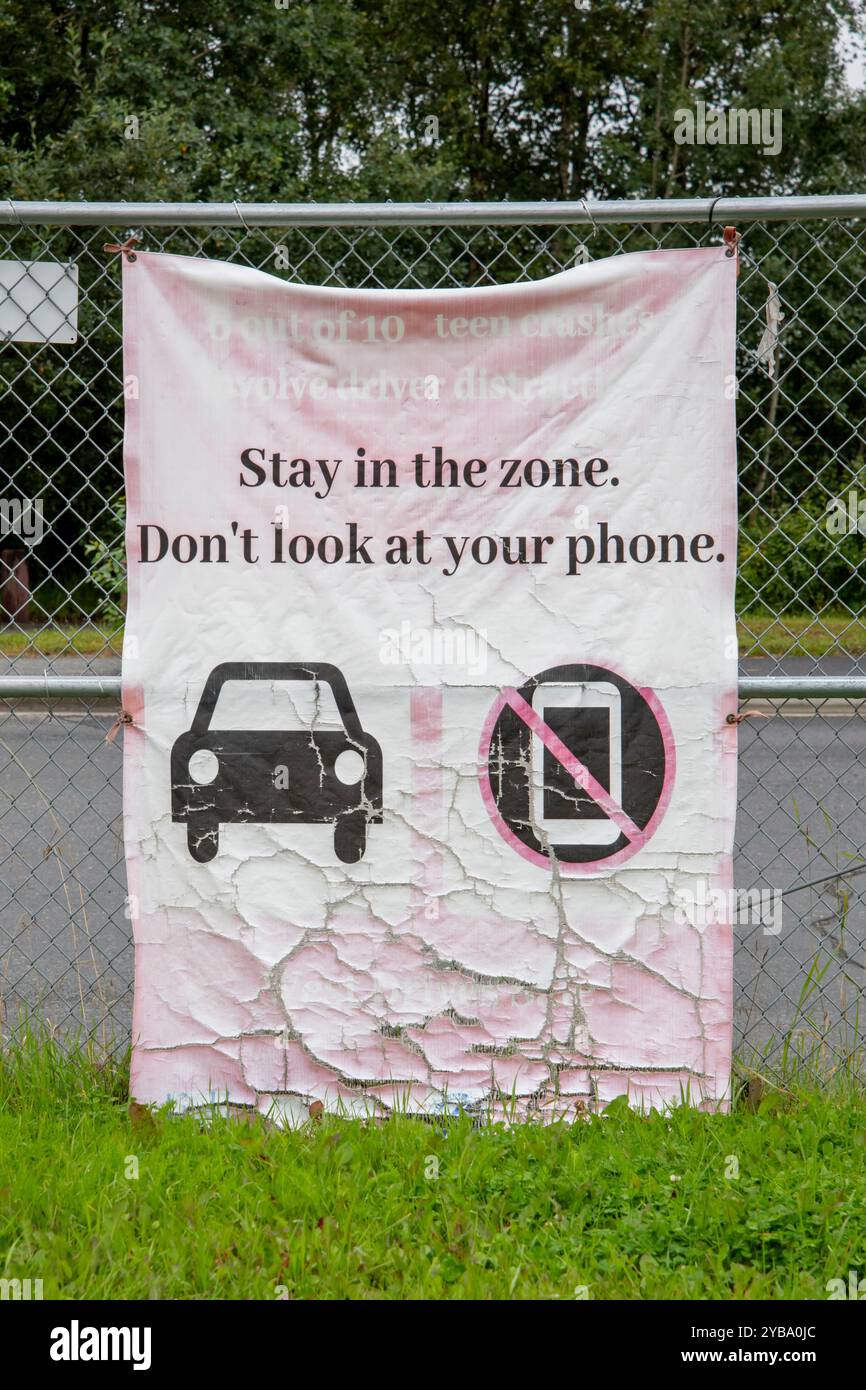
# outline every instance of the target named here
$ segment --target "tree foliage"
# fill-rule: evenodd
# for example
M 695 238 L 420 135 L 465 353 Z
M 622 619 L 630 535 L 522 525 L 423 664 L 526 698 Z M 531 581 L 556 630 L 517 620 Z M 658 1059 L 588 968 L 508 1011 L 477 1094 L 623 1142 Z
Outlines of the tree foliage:
M 864 169 L 864 101 L 843 83 L 840 36 L 863 21 L 859 0 L 728 0 L 515 0 L 277 0 L 212 0 L 201 6 L 175 0 L 3 0 L 0 17 L 0 175 L 8 195 L 19 198 L 267 200 L 656 197 L 717 193 L 824 192 L 861 185 Z M 750 145 L 688 146 L 675 143 L 675 112 L 700 99 L 712 106 L 780 109 L 784 124 L 783 150 L 775 158 Z M 132 116 L 139 138 L 128 138 Z

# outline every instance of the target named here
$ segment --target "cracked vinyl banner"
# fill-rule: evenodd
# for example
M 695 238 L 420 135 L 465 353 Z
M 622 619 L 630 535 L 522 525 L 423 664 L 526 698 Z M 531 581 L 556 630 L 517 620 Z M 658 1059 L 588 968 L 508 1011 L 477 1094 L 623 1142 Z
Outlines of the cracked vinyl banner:
M 726 1104 L 731 1046 L 731 855 L 735 810 L 736 708 L 734 327 L 736 262 L 722 247 L 622 255 L 530 283 L 461 290 L 351 290 L 294 284 L 243 266 L 140 252 L 124 263 L 128 609 L 124 654 L 125 842 L 137 959 L 132 1094 L 142 1102 L 253 1107 L 291 1124 L 315 1101 L 354 1112 L 472 1108 L 480 1114 L 574 1114 L 626 1094 L 633 1105 Z

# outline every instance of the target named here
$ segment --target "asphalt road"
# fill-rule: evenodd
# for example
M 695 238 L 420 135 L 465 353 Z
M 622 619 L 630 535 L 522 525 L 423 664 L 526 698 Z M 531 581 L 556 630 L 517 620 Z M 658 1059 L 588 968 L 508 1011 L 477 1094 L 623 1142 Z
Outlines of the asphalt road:
M 851 867 L 866 845 L 866 718 L 837 702 L 817 716 L 809 705 L 792 703 L 781 713 L 741 723 L 735 881 L 739 887 L 785 891 L 780 935 L 767 934 L 760 923 L 742 921 L 735 926 L 735 1027 L 739 1041 L 758 1047 L 781 1036 L 796 1018 L 808 1034 L 807 1013 L 840 1044 L 866 982 L 866 873 L 792 893 L 791 889 Z M 8 1015 L 21 1003 L 36 1008 L 58 1023 L 79 1020 L 100 1024 L 124 1040 L 130 1027 L 133 957 L 125 905 L 125 877 L 121 831 L 121 741 L 104 742 L 114 714 L 108 709 L 84 714 L 74 705 L 61 705 L 49 716 L 40 708 L 0 709 L 0 993 Z M 817 954 L 825 970 L 818 993 L 801 1002 L 808 971 Z

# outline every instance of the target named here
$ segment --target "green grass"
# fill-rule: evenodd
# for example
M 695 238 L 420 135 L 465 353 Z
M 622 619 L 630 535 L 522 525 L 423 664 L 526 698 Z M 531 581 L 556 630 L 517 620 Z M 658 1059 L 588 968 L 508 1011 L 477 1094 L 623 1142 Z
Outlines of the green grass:
M 83 619 L 78 623 L 46 623 L 41 626 L 32 625 L 24 629 L 12 628 L 0 632 L 0 656 L 33 656 L 84 655 L 121 656 L 124 630 L 115 623 L 96 623 Z
M 183 1119 L 127 1109 L 125 1069 L 82 1048 L 65 1057 L 44 1035 L 0 1051 L 0 1275 L 42 1279 L 45 1298 L 205 1298 L 274 1299 L 283 1288 L 291 1298 L 674 1299 L 825 1299 L 827 1280 L 866 1270 L 866 1099 L 849 1083 L 828 1091 L 770 1092 L 726 1116 L 701 1114 L 686 1107 L 642 1118 L 617 1103 L 602 1116 L 566 1124 L 475 1127 L 465 1117 L 429 1124 L 403 1117 L 381 1125 L 327 1118 L 294 1132 L 277 1132 L 259 1121 Z
M 748 612 L 742 615 L 738 623 L 739 654 L 741 658 L 767 656 L 822 656 L 828 654 L 858 656 L 866 652 L 866 621 L 843 610 L 825 612 L 819 617 L 805 612 L 785 614 L 781 617 L 762 611 Z
M 856 656 L 866 652 L 866 621 L 841 611 L 825 613 L 819 618 L 807 613 L 792 613 L 779 618 L 772 614 L 758 611 L 745 614 L 738 626 L 740 656 L 820 656 L 829 653 Z M 119 656 L 122 650 L 123 630 L 116 622 L 92 622 L 82 618 L 78 623 L 45 621 L 40 627 L 34 624 L 24 630 L 12 629 L 0 632 L 0 656 L 52 656 L 60 654 Z

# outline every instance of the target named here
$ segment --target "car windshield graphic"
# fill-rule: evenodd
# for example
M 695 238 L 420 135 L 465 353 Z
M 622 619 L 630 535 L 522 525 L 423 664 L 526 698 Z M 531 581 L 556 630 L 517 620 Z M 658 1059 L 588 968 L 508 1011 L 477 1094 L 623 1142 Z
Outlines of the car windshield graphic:
M 344 726 L 332 688 L 328 683 L 311 679 L 298 681 L 228 680 L 221 685 L 209 728 L 220 731 L 244 730 L 288 732 L 342 730 Z

